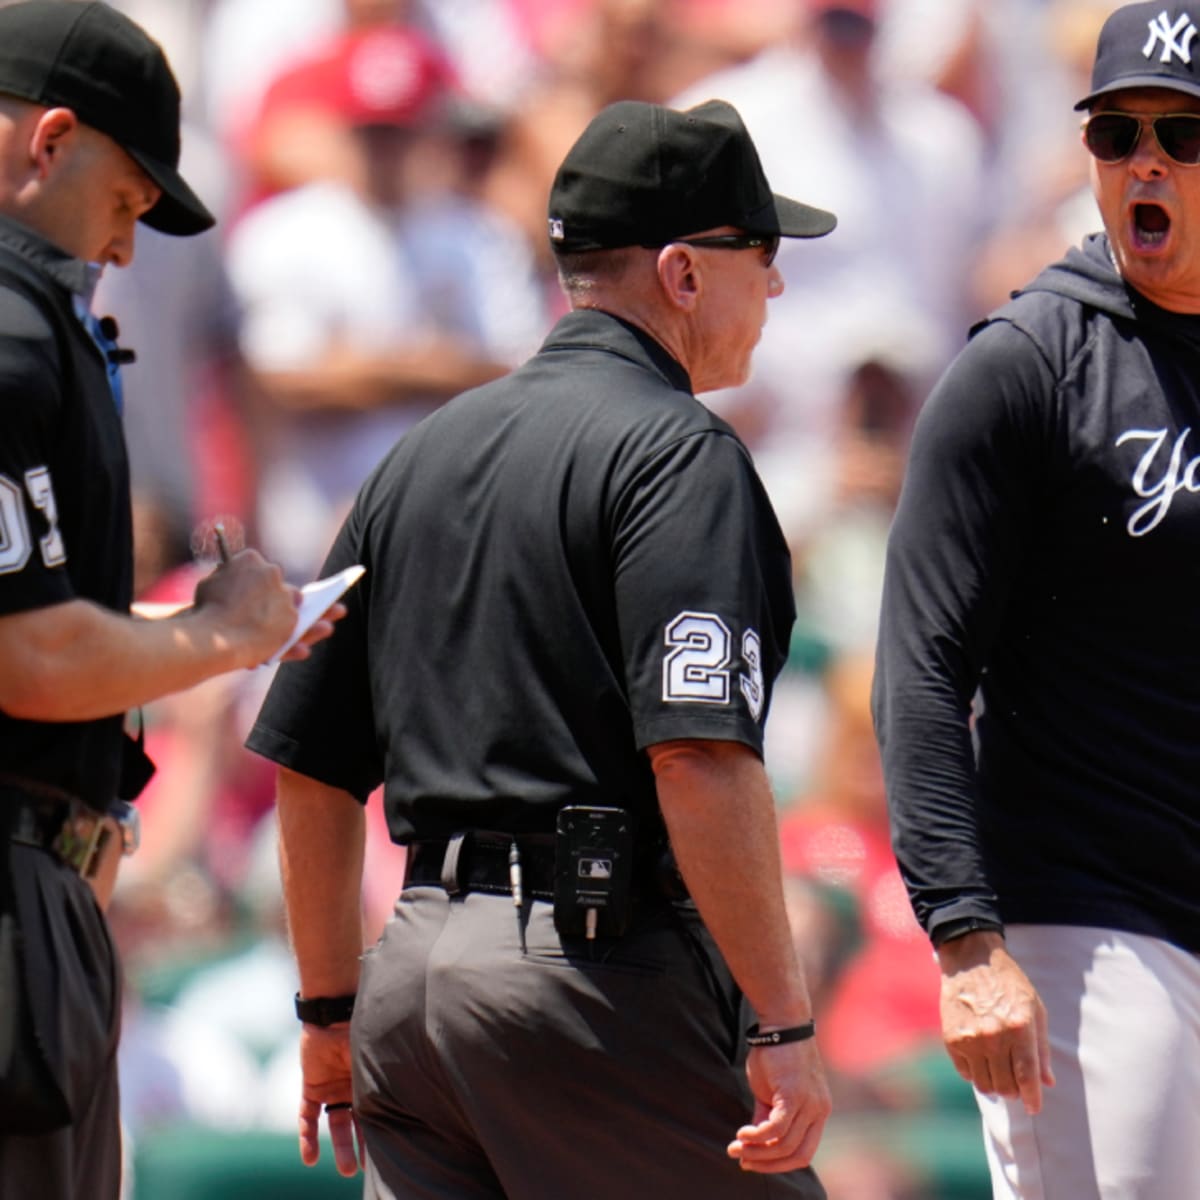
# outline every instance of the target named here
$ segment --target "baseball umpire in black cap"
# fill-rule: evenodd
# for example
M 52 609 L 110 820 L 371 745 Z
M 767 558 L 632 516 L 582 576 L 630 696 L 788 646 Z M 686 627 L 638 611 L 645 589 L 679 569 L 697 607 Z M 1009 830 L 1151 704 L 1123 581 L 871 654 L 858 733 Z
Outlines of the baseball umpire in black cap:
M 355 1129 L 364 1137 L 368 1197 L 575 1200 L 824 1196 L 810 1165 L 830 1109 L 805 982 L 785 916 L 774 806 L 762 761 L 763 728 L 794 620 L 789 551 L 745 446 L 694 394 L 742 382 L 781 277 L 773 261 L 780 238 L 829 234 L 834 216 L 771 193 L 749 135 L 731 106 L 715 100 L 683 113 L 640 102 L 617 102 L 596 116 L 562 162 L 549 197 L 548 234 L 572 308 L 533 358 L 507 377 L 459 396 L 402 438 L 363 486 L 326 563 L 368 568 L 348 616 L 330 641 L 277 675 L 247 744 L 277 762 L 285 892 L 301 984 L 301 1157 L 315 1162 L 324 1111 L 340 1171 L 356 1170 Z M 382 940 L 363 956 L 359 902 L 365 800 L 382 783 L 391 837 L 409 848 L 403 889 Z
M 254 551 L 241 551 L 199 586 L 192 609 L 169 622 L 131 618 L 132 546 L 128 466 L 119 409 L 121 349 L 89 308 L 100 270 L 130 262 L 139 219 L 173 235 L 199 234 L 214 220 L 178 173 L 180 93 L 162 51 L 139 27 L 104 3 L 32 0 L 0 8 L 0 1196 L 14 1200 L 116 1200 L 122 1178 L 115 1060 L 120 1013 L 119 970 L 102 910 L 123 852 L 137 848 L 133 801 L 154 767 L 122 729 L 127 710 L 220 673 L 266 661 L 295 627 L 298 592 Z
M 958 1072 L 975 1086 L 996 1200 L 1169 1200 L 1200 1195 L 1200 767 L 1200 616 L 1193 579 L 1200 533 L 1200 4 L 1157 0 L 1117 7 L 1100 28 L 1090 88 L 1077 105 L 1102 225 L 979 325 L 923 406 L 888 547 L 874 702 L 897 860 L 942 969 L 942 1037 Z

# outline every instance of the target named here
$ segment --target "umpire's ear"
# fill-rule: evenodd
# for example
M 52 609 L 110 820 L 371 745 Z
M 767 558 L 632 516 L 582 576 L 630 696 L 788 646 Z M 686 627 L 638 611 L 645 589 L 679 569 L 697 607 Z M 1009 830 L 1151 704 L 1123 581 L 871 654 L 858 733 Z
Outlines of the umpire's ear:
M 28 139 L 28 160 L 40 179 L 45 179 L 62 158 L 61 151 L 74 142 L 79 126 L 79 120 L 71 109 L 63 107 L 54 107 L 39 113 L 31 109 L 33 120 Z
M 701 291 L 701 280 L 699 268 L 699 258 L 691 248 L 681 242 L 665 245 L 659 252 L 656 265 L 659 282 L 667 302 L 674 308 L 687 313 L 693 312 Z

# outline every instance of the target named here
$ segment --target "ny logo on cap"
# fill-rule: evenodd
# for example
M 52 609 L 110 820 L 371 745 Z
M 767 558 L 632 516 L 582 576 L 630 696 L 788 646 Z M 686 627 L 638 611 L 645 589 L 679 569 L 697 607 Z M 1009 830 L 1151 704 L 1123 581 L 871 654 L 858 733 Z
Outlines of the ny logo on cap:
M 565 239 L 565 234 L 563 220 L 556 218 L 549 218 L 549 235 L 552 240 L 560 241 Z
M 1157 18 L 1148 22 L 1149 37 L 1141 53 L 1148 59 L 1152 56 L 1156 43 L 1162 41 L 1162 52 L 1159 61 L 1165 64 L 1170 62 L 1173 55 L 1178 55 L 1180 61 L 1187 65 L 1191 64 L 1191 43 L 1199 31 L 1187 13 L 1182 14 L 1172 27 L 1167 12 L 1163 10 Z

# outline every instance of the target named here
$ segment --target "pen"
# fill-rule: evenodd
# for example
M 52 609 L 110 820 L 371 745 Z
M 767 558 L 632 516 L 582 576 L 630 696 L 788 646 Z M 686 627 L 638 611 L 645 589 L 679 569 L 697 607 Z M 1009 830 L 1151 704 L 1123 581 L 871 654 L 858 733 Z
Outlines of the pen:
M 214 531 L 217 543 L 220 559 L 222 563 L 228 563 L 231 557 L 223 523 L 219 521 L 214 523 Z

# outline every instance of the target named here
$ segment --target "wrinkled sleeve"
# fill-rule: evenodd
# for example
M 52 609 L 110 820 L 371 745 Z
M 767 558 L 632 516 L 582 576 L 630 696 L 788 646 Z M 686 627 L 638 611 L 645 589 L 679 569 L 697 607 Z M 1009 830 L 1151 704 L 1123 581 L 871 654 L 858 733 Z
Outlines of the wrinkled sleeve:
M 296 772 L 351 793 L 362 803 L 383 779 L 383 763 L 376 732 L 370 685 L 366 630 L 374 575 L 369 554 L 359 533 L 359 512 L 357 505 L 341 528 L 320 573 L 322 579 L 354 564 L 366 566 L 366 576 L 341 598 L 348 612 L 335 626 L 332 636 L 312 646 L 309 658 L 281 663 L 246 742 L 248 749 Z
M 874 718 L 882 755 L 894 848 L 917 918 L 930 935 L 942 923 L 965 917 L 1000 918 L 982 857 L 976 821 L 977 791 L 970 728 L 972 700 L 1006 609 L 1054 456 L 1054 377 L 1048 364 L 1026 335 L 1004 320 L 984 326 L 953 363 L 926 402 L 915 430 L 904 486 L 888 542 L 873 699 Z

